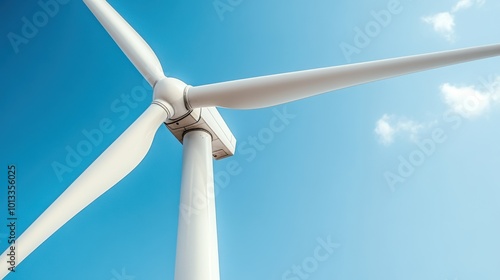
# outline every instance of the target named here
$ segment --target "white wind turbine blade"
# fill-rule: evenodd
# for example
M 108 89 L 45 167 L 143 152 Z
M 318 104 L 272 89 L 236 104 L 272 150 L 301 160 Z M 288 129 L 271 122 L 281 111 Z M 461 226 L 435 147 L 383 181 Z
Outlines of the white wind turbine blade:
M 142 160 L 150 149 L 155 134 L 157 130 L 167 117 L 166 110 L 154 103 L 86 169 L 22 234 L 15 242 L 16 266 L 20 263 L 41 244 L 73 217 L 131 172 Z M 8 248 L 0 257 L 0 279 L 4 278 L 8 273 L 7 253 L 11 250 Z
M 216 106 L 237 109 L 256 109 L 281 104 L 335 90 L 370 82 L 411 73 L 450 65 L 500 55 L 500 44 L 485 46 L 412 56 L 361 63 L 280 74 L 191 87 L 186 94 L 187 103 L 193 108 Z
M 154 87 L 155 83 L 165 77 L 160 63 L 156 55 L 150 47 L 138 33 L 104 0 L 84 0 L 85 3 L 99 21 L 129 59 L 149 83 Z

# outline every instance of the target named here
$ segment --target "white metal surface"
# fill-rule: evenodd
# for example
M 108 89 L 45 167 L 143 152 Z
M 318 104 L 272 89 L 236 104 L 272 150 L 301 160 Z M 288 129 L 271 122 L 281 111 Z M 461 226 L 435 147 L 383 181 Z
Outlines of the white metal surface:
M 98 20 L 129 59 L 149 83 L 154 86 L 156 82 L 164 78 L 165 77 L 160 63 L 155 53 L 137 32 L 104 0 L 84 0 L 85 3 Z
M 158 105 L 152 103 L 144 113 L 87 168 L 20 236 L 15 242 L 16 266 L 20 263 L 34 250 L 62 226 L 82 210 L 117 183 L 134 169 L 142 160 L 150 149 L 156 131 L 167 117 L 167 113 Z M 8 274 L 7 254 L 8 249 L 0 257 L 0 280 Z
M 190 110 L 186 106 L 184 94 L 188 87 L 185 83 L 177 79 L 173 78 L 163 78 L 156 83 L 154 87 L 153 98 L 154 100 L 158 99 L 164 101 L 169 108 L 169 111 L 171 111 L 170 120 L 174 121 L 175 120 L 181 119 L 187 115 Z
M 186 99 L 192 108 L 216 106 L 239 109 L 254 109 L 276 105 L 347 87 L 411 73 L 484 58 L 500 55 L 500 44 L 478 47 L 443 52 L 411 56 L 347 65 L 331 67 L 259 77 L 213 84 L 188 88 Z
M 215 202 L 214 191 L 212 151 L 211 144 L 212 140 L 210 134 L 202 130 L 188 131 L 184 136 L 183 166 L 182 173 L 180 208 L 177 243 L 175 274 L 175 280 L 219 280 L 218 242 L 217 236 Z
M 214 158 L 218 160 L 234 155 L 236 144 L 236 139 L 219 113 L 215 107 L 209 107 L 207 108 L 199 108 L 195 109 L 187 116 L 180 120 L 174 121 L 173 122 L 169 121 L 166 123 L 168 128 L 177 139 L 182 143 L 184 132 L 195 129 L 204 129 L 212 135 L 212 154 Z

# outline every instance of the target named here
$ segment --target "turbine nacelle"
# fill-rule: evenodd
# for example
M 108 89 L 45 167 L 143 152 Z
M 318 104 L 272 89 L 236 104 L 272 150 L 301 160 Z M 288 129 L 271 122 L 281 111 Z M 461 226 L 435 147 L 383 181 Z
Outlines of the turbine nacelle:
M 190 87 L 180 80 L 173 78 L 165 78 L 158 81 L 154 86 L 153 103 L 163 108 L 167 112 L 168 117 L 165 121 L 166 126 L 179 141 L 183 143 L 184 134 L 189 131 L 194 130 L 203 130 L 209 133 L 212 137 L 212 156 L 216 159 L 222 159 L 234 155 L 236 143 L 236 140 L 229 128 L 215 107 L 195 108 L 191 108 L 187 101 L 186 96 L 187 91 Z

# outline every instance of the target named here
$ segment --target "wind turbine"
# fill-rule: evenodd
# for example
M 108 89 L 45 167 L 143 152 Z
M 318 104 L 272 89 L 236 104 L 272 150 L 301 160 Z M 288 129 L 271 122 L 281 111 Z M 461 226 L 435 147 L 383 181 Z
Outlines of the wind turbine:
M 175 276 L 175 280 L 219 279 L 218 253 L 212 158 L 221 159 L 234 155 L 236 140 L 215 107 L 223 107 L 235 109 L 255 109 L 281 104 L 343 88 L 378 80 L 449 65 L 500 55 L 500 44 L 370 62 L 302 71 L 192 87 L 177 79 L 165 76 L 160 63 L 153 51 L 134 29 L 104 0 L 83 0 L 89 8 L 126 55 L 154 89 L 153 102 L 139 118 L 79 176 L 53 204 L 17 239 L 16 264 L 20 263 L 41 244 L 74 216 L 117 183 L 135 168 L 147 154 L 156 132 L 163 123 L 184 146 L 181 188 L 181 203 L 184 213 L 179 219 Z M 0 257 L 0 278 L 5 277 L 8 273 L 9 248 Z

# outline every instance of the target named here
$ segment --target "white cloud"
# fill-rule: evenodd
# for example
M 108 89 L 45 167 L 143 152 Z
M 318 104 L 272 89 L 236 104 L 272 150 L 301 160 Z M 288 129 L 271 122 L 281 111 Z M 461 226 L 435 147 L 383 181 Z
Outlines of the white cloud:
M 399 135 L 407 135 L 411 141 L 417 142 L 419 135 L 426 126 L 426 125 L 401 117 L 391 116 L 384 114 L 376 123 L 375 131 L 381 143 L 388 146 L 393 143 L 396 136 Z
M 455 13 L 459 11 L 468 9 L 475 5 L 480 6 L 484 4 L 486 0 L 459 0 L 451 9 L 451 10 L 424 17 L 421 19 L 426 23 L 432 25 L 434 30 L 438 33 L 442 35 L 447 41 L 453 42 L 455 37 Z
M 481 115 L 489 110 L 491 101 L 489 96 L 479 91 L 472 86 L 464 87 L 457 87 L 446 83 L 441 86 L 441 91 L 443 95 L 445 103 L 450 107 L 450 109 L 459 114 L 465 118 L 471 118 L 476 117 Z
M 431 24 L 436 32 L 442 35 L 449 41 L 454 41 L 454 34 L 455 22 L 454 17 L 451 13 L 447 12 L 443 12 L 431 16 L 425 17 L 424 16 L 423 21 L 429 24 Z
M 452 8 L 452 12 L 456 12 L 462 9 L 467 9 L 471 7 L 474 3 L 472 0 L 461 0 Z
M 380 141 L 385 145 L 387 145 L 391 144 L 394 140 L 394 136 L 395 130 L 391 125 L 389 122 L 390 117 L 389 116 L 384 114 L 377 122 L 376 125 L 375 132 L 379 137 Z
M 452 8 L 452 12 L 454 13 L 460 10 L 462 10 L 470 8 L 475 4 L 479 5 L 477 6 L 482 6 L 485 2 L 485 0 L 461 0 Z
M 486 113 L 496 105 L 500 104 L 500 75 L 492 76 L 485 78 L 480 78 L 481 86 L 456 86 L 449 83 L 445 83 L 440 86 L 441 93 L 444 101 L 452 111 L 464 118 L 470 119 L 478 117 Z M 377 120 L 374 131 L 378 138 L 381 144 L 388 146 L 394 143 L 395 139 L 399 137 L 407 138 L 414 142 L 418 142 L 421 135 L 425 133 L 440 123 L 440 119 L 435 119 L 431 121 L 423 123 L 414 121 L 403 117 L 385 114 Z
M 489 81 L 483 81 L 483 85 L 484 89 L 482 90 L 474 86 L 455 86 L 448 83 L 443 84 L 440 88 L 445 102 L 450 108 L 453 111 L 465 118 L 472 118 L 480 116 L 489 111 L 492 104 L 500 102 L 500 76 L 498 76 Z

